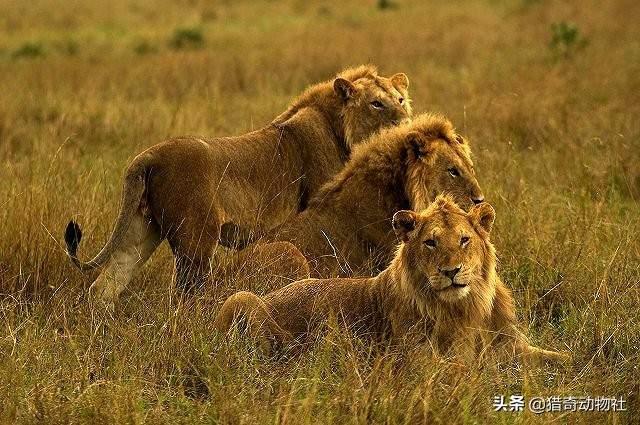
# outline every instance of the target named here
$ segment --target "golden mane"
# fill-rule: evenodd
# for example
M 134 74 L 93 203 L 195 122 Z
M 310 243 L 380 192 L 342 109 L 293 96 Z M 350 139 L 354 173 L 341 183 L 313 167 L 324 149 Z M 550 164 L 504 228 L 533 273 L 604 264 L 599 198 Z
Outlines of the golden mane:
M 453 332 L 462 332 L 466 328 L 480 329 L 489 318 L 493 308 L 496 295 L 496 288 L 499 283 L 496 271 L 497 258 L 495 249 L 487 234 L 479 233 L 482 241 L 482 272 L 481 279 L 476 283 L 468 296 L 454 303 L 441 300 L 432 293 L 426 293 L 415 286 L 424 279 L 414 268 L 410 267 L 411 262 L 407 251 L 409 248 L 404 244 L 399 245 L 398 250 L 389 268 L 398 276 L 396 283 L 398 292 L 423 315 L 441 323 Z M 440 213 L 447 214 L 452 219 L 467 220 L 467 214 L 457 205 L 452 197 L 448 195 L 440 195 L 420 216 L 425 216 Z
M 397 179 L 404 172 L 406 156 L 406 138 L 409 132 L 415 131 L 430 140 L 440 139 L 446 142 L 463 157 L 470 161 L 471 155 L 468 144 L 458 142 L 458 136 L 451 122 L 441 114 L 421 114 L 409 124 L 401 126 L 386 128 L 371 136 L 364 142 L 355 147 L 352 152 L 351 158 L 345 165 L 343 170 L 321 188 L 315 197 L 311 200 L 310 205 L 316 205 L 340 191 L 348 179 L 360 170 L 366 170 L 367 174 L 386 175 L 390 178 Z

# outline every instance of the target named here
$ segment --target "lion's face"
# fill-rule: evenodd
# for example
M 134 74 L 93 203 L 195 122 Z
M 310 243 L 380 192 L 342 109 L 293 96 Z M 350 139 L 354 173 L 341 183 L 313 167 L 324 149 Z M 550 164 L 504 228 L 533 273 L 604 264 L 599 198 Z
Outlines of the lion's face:
M 412 202 L 412 207 L 418 210 L 424 209 L 440 194 L 448 194 L 452 196 L 457 204 L 467 210 L 473 206 L 484 201 L 484 196 L 475 175 L 473 163 L 470 157 L 470 151 L 466 141 L 462 137 L 457 135 L 451 140 L 445 140 L 441 138 L 431 139 L 415 130 L 408 135 L 409 150 L 408 154 L 407 177 L 408 186 L 407 191 Z
M 349 148 L 363 141 L 369 136 L 384 128 L 410 121 L 412 113 L 408 91 L 409 82 L 406 74 L 400 73 L 388 78 L 378 76 L 364 77 L 351 82 L 342 78 L 337 78 L 334 82 L 334 90 L 341 100 L 343 105 L 342 114 L 346 142 Z
M 450 197 L 439 196 L 429 208 L 421 213 L 402 210 L 394 215 L 393 226 L 396 233 L 403 241 L 405 245 L 404 250 L 414 275 L 418 277 L 419 287 L 414 289 L 420 293 L 432 295 L 443 301 L 454 303 L 468 296 L 472 292 L 484 291 L 487 279 L 485 266 L 489 253 L 489 235 L 495 216 L 494 210 L 487 202 L 475 206 L 467 213 L 456 205 Z

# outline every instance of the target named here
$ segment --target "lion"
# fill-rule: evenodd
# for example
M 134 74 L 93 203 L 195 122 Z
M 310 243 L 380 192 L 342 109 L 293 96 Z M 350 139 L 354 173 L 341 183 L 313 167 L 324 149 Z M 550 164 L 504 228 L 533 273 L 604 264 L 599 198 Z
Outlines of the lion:
M 228 298 L 219 311 L 214 322 L 217 331 L 225 335 L 237 323 L 242 321 L 246 330 L 267 353 L 272 353 L 295 342 L 303 346 L 314 339 L 319 329 L 333 317 L 356 333 L 393 346 L 404 341 L 419 341 L 430 344 L 436 354 L 445 354 L 460 341 L 471 342 L 476 355 L 485 353 L 488 348 L 503 348 L 509 353 L 547 359 L 566 360 L 565 354 L 532 346 L 518 327 L 512 294 L 496 273 L 496 253 L 489 237 L 496 214 L 489 203 L 474 205 L 468 213 L 458 206 L 450 196 L 441 195 L 426 209 L 419 213 L 408 210 L 397 211 L 393 218 L 392 227 L 400 242 L 389 266 L 374 278 L 342 278 L 301 280 L 261 297 L 249 292 L 239 292 Z
M 125 174 L 121 208 L 110 239 L 92 260 L 83 263 L 78 259 L 77 250 L 82 234 L 79 225 L 72 220 L 67 226 L 65 240 L 69 257 L 80 270 L 103 269 L 90 289 L 106 302 L 115 300 L 135 274 L 149 258 L 163 240 L 167 239 L 175 257 L 175 280 L 178 286 L 186 290 L 203 284 L 211 270 L 210 260 L 218 243 L 220 227 L 224 222 L 233 221 L 248 227 L 270 228 L 282 222 L 288 217 L 306 208 L 309 200 L 331 176 L 339 171 L 353 149 L 369 135 L 385 127 L 397 125 L 410 119 L 412 113 L 408 94 L 409 80 L 405 74 L 399 73 L 388 78 L 380 76 L 373 66 L 362 66 L 340 72 L 336 78 L 310 87 L 281 114 L 265 127 L 241 136 L 207 139 L 196 137 L 173 138 L 151 147 L 137 156 L 129 166 Z
M 425 208 L 439 193 L 448 192 L 465 208 L 483 202 L 484 196 L 477 180 L 468 141 L 456 133 L 451 122 L 440 114 L 421 114 L 410 123 L 382 130 L 357 147 L 343 170 L 320 190 L 307 209 L 269 232 L 250 232 L 232 223 L 225 223 L 222 229 L 221 243 L 231 248 L 242 249 L 254 241 L 265 245 L 274 241 L 289 241 L 309 260 L 312 277 L 352 277 L 359 274 L 370 275 L 386 267 L 394 254 L 396 240 L 388 224 L 395 212 L 404 209 L 420 210 Z

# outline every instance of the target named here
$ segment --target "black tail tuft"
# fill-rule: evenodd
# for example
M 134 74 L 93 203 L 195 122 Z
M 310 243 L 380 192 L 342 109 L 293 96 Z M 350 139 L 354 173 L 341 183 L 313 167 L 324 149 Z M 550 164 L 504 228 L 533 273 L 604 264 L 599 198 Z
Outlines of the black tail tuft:
M 65 231 L 65 237 L 64 237 L 68 252 L 72 257 L 76 257 L 78 246 L 82 237 L 82 232 L 80 227 L 76 222 L 72 220 L 68 224 Z

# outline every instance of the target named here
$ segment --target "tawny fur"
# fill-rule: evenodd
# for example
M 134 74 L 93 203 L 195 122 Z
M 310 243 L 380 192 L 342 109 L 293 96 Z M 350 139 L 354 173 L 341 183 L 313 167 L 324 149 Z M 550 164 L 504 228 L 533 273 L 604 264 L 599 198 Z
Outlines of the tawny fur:
M 218 259 L 224 264 L 213 272 L 212 277 L 213 281 L 236 282 L 242 282 L 242 288 L 255 287 L 264 292 L 282 287 L 294 281 L 305 279 L 310 277 L 309 265 L 305 258 L 294 245 L 288 242 L 276 242 L 263 246 L 250 247 L 237 254 Z M 216 288 L 216 295 L 225 297 L 237 291 L 237 288 L 231 287 L 227 288 Z M 255 254 L 258 249 L 259 256 Z
M 359 334 L 366 335 L 382 342 L 395 343 L 408 338 L 430 343 L 437 353 L 444 353 L 463 340 L 475 349 L 475 355 L 485 352 L 486 348 L 503 347 L 508 353 L 561 360 L 567 355 L 531 346 L 518 328 L 512 294 L 496 274 L 496 254 L 489 235 L 495 214 L 493 208 L 485 203 L 474 207 L 467 213 L 456 205 L 450 197 L 441 196 L 426 210 L 419 214 L 411 211 L 400 211 L 394 219 L 395 232 L 402 241 L 390 266 L 374 278 L 350 279 L 309 279 L 296 282 L 262 297 L 246 292 L 237 293 L 226 301 L 217 315 L 215 324 L 218 331 L 225 334 L 240 320 L 244 321 L 250 334 L 267 351 L 284 344 L 304 341 L 315 336 L 316 331 L 332 316 Z M 461 265 L 460 276 L 446 277 L 441 270 L 448 270 L 452 264 Z M 434 249 L 425 245 L 425 241 L 433 239 L 437 245 Z
M 339 171 L 354 147 L 368 136 L 382 128 L 398 124 L 410 118 L 411 112 L 407 77 L 403 74 L 396 74 L 390 78 L 380 77 L 374 67 L 362 66 L 346 70 L 333 79 L 310 87 L 284 112 L 266 127 L 241 136 L 210 139 L 194 137 L 173 138 L 154 146 L 137 156 L 127 170 L 123 191 L 123 202 L 112 236 L 99 254 L 87 263 L 79 262 L 76 253 L 81 233 L 76 223 L 70 223 L 66 235 L 69 256 L 80 269 L 86 270 L 102 267 L 104 271 L 92 287 L 104 297 L 112 300 L 124 287 L 135 271 L 146 261 L 162 239 L 168 240 L 176 258 L 176 279 L 179 285 L 186 287 L 204 283 L 210 268 L 210 259 L 217 244 L 221 225 L 229 220 L 250 228 L 270 229 L 294 214 L 305 209 L 309 200 L 329 178 Z M 136 220 L 147 223 L 147 227 L 132 230 L 131 223 Z M 122 252 L 118 263 L 111 261 Z M 373 101 L 379 102 L 383 107 L 375 107 Z
M 395 238 L 388 224 L 396 211 L 403 209 L 423 209 L 440 193 L 450 193 L 465 209 L 484 198 L 476 178 L 468 143 L 455 132 L 451 122 L 439 115 L 424 114 L 415 118 L 411 123 L 381 131 L 356 148 L 344 169 L 322 188 L 306 210 L 268 233 L 254 235 L 263 243 L 270 241 L 287 241 L 293 243 L 311 263 L 312 277 L 354 276 L 361 273 L 367 275 L 386 266 L 393 256 L 395 247 Z M 253 238 L 241 236 L 250 242 Z M 453 168 L 458 176 L 451 175 Z M 241 229 L 235 233 L 244 234 Z

